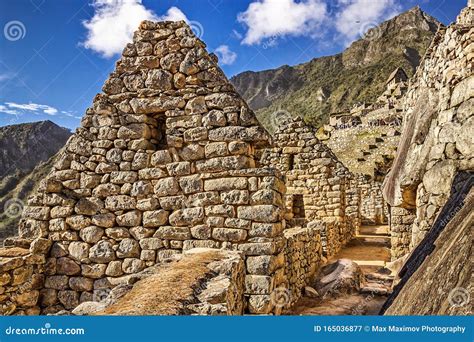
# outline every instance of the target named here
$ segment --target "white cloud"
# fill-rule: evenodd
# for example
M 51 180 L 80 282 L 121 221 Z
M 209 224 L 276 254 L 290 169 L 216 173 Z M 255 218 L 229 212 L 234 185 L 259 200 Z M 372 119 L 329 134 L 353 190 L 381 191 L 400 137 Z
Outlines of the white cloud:
M 400 7 L 396 0 L 339 0 L 340 9 L 336 15 L 335 22 L 336 30 L 345 37 L 346 40 L 351 41 L 358 38 L 366 33 L 367 29 L 371 28 L 383 21 L 392 17 L 400 12 Z
M 11 102 L 5 102 L 5 104 L 0 106 L 0 111 L 4 113 L 16 115 L 21 114 L 24 112 L 32 112 L 36 114 L 40 114 L 41 113 L 53 116 L 59 113 L 57 109 L 48 105 L 38 104 L 34 103 L 22 104 Z
M 4 105 L 0 105 L 0 113 L 3 113 L 11 115 L 17 115 L 22 114 L 17 110 L 11 109 Z
M 14 78 L 15 76 L 15 74 L 8 72 L 4 73 L 0 73 L 0 82 L 7 81 Z
M 137 29 L 140 22 L 144 20 L 157 20 L 156 15 L 150 10 L 146 9 L 143 5 L 141 0 L 94 0 L 93 5 L 95 12 L 94 16 L 90 20 L 82 22 L 88 31 L 87 38 L 83 44 L 87 48 L 91 49 L 99 53 L 105 57 L 111 57 L 116 54 L 121 53 L 125 45 L 131 41 L 133 36 L 133 32 Z
M 238 17 L 238 21 L 244 24 L 248 29 L 242 43 L 249 45 L 258 44 L 267 39 L 289 35 L 295 36 L 310 35 L 314 35 L 327 16 L 327 8 L 325 3 L 321 0 L 305 0 L 297 2 L 294 0 L 259 0 L 251 3 L 245 12 L 239 13 Z
M 52 115 L 56 115 L 58 111 L 56 108 L 48 107 L 50 108 L 43 109 L 43 111 L 45 114 Z
M 61 113 L 68 117 L 76 119 L 82 119 L 82 117 L 77 115 L 77 112 L 75 111 L 61 111 Z
M 159 20 L 164 21 L 179 21 L 183 20 L 187 22 L 189 22 L 189 21 L 185 14 L 178 8 L 173 6 L 174 7 L 169 8 L 166 14 L 158 18 Z
M 217 47 L 214 51 L 218 57 L 219 61 L 222 65 L 230 65 L 234 63 L 237 57 L 236 53 L 230 50 L 229 46 L 225 45 L 220 45 L 222 46 Z

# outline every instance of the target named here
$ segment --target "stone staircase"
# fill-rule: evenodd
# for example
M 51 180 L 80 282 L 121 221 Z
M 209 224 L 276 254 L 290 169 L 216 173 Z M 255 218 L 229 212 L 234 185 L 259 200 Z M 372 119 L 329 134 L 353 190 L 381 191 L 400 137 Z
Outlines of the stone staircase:
M 398 130 L 394 127 L 386 126 L 368 127 L 357 126 L 352 128 L 333 131 L 331 137 L 326 143 L 349 170 L 354 173 L 360 173 L 374 176 L 379 168 L 382 168 L 394 158 L 399 139 Z

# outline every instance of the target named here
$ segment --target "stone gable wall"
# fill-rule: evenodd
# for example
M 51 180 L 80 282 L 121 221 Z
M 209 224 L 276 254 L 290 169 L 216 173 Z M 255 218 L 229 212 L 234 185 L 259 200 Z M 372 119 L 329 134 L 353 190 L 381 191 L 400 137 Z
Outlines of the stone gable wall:
M 286 178 L 274 165 L 260 165 L 256 157 L 257 151 L 270 144 L 269 136 L 258 123 L 254 114 L 236 92 L 217 65 L 215 57 L 206 53 L 204 45 L 184 22 L 153 23 L 144 21 L 134 36 L 133 43 L 127 45 L 116 67 L 82 119 L 81 126 L 69 140 L 50 174 L 43 180 L 37 193 L 28 200 L 19 229 L 19 237 L 11 240 L 0 256 L 0 274 L 6 294 L 0 297 L 3 314 L 21 314 L 71 312 L 82 303 L 101 300 L 104 294 L 152 266 L 166 262 L 177 254 L 196 248 L 226 249 L 240 251 L 245 265 L 243 292 L 245 300 L 237 311 L 228 306 L 226 312 L 258 314 L 279 313 L 283 307 L 275 299 L 275 290 L 285 288 L 297 299 L 322 259 L 320 230 L 330 230 L 329 235 L 336 240 L 326 241 L 330 251 L 336 251 L 347 236 L 344 213 L 345 170 L 335 162 L 327 147 L 319 152 L 320 163 L 313 166 L 322 170 L 317 181 L 333 192 L 323 196 L 326 206 L 318 207 L 317 198 L 307 203 L 310 213 L 323 212 L 329 224 L 318 223 L 318 227 L 286 234 Z M 307 168 L 294 175 L 304 180 Z M 35 279 L 34 285 L 28 282 L 29 275 Z M 10 254 L 20 247 L 19 255 Z M 314 157 L 307 153 L 308 161 Z
M 64 309 L 71 310 L 81 302 L 93 300 L 96 291 L 113 287 L 121 277 L 139 272 L 176 254 L 195 247 L 223 248 L 241 250 L 246 255 L 272 255 L 280 253 L 282 246 L 278 242 L 284 228 L 282 199 L 285 192 L 285 185 L 277 170 L 255 168 L 254 152 L 257 147 L 268 144 L 268 136 L 258 123 L 254 114 L 236 92 L 216 63 L 216 59 L 205 51 L 205 44 L 196 37 L 184 22 L 153 23 L 144 21 L 134 36 L 133 43 L 127 45 L 113 72 L 82 119 L 81 126 L 69 140 L 53 170 L 42 183 L 38 192 L 30 198 L 19 227 L 20 240 L 33 240 L 39 237 L 53 241 L 41 272 L 46 277 L 38 300 L 43 313 L 53 313 Z M 257 288 L 259 296 L 269 296 L 276 283 L 272 281 L 271 286 Z M 255 304 L 250 310 L 260 314 L 262 307 Z
M 316 136 L 316 130 L 307 126 L 300 117 L 286 118 L 274 134 L 272 147 L 266 148 L 261 154 L 260 164 L 266 166 L 273 166 L 284 174 L 287 188 L 286 205 L 286 218 L 290 226 L 305 226 L 311 221 L 320 220 L 326 223 L 326 227 L 321 230 L 324 255 L 331 256 L 336 254 L 342 246 L 352 238 L 358 228 L 358 216 L 359 196 L 357 191 L 350 191 L 352 175 L 337 158 L 330 149 L 319 141 Z

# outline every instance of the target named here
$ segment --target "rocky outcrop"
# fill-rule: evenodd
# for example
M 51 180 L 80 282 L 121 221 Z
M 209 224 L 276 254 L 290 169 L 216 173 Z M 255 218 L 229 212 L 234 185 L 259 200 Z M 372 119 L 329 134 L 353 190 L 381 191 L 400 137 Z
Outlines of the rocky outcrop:
M 357 293 L 360 289 L 365 280 L 362 270 L 358 264 L 349 259 L 339 259 L 323 267 L 318 274 L 315 283 L 316 289 L 320 296 L 325 297 L 335 297 L 342 294 Z
M 409 256 L 399 273 L 398 283 L 382 309 L 385 314 L 392 315 L 467 315 L 471 313 L 474 288 L 471 280 L 472 274 L 472 227 L 474 223 L 474 215 L 472 211 L 474 204 L 474 173 L 460 173 L 454 182 L 450 198 L 440 213 L 436 221 L 425 237 Z M 425 298 L 430 298 L 429 302 Z
M 456 172 L 473 169 L 473 145 L 472 134 L 474 130 L 473 121 L 473 70 L 474 46 L 472 42 L 473 23 L 467 19 L 472 8 L 468 8 L 458 22 L 446 28 L 441 28 L 435 38 L 413 80 L 411 80 L 407 95 L 404 100 L 405 111 L 403 120 L 404 124 L 398 152 L 391 171 L 385 181 L 384 194 L 390 206 L 416 210 L 416 217 L 411 232 L 411 243 L 412 247 L 420 241 L 432 225 L 441 207 L 446 203 L 452 182 Z
M 17 227 L 21 216 L 21 212 L 26 203 L 27 198 L 32 194 L 40 180 L 52 169 L 54 156 L 65 143 L 72 133 L 66 129 L 58 126 L 50 121 L 22 124 L 0 127 L 0 209 L 0 245 L 7 238 L 17 235 Z
M 239 252 L 198 248 L 189 250 L 182 256 L 176 256 L 168 263 L 152 267 L 132 276 L 124 277 L 119 285 L 109 291 L 104 291 L 105 297 L 101 302 L 84 302 L 74 309 L 72 313 L 78 315 L 203 315 L 241 315 L 244 311 L 244 292 L 245 264 Z
M 297 91 L 304 83 L 303 76 L 298 69 L 286 65 L 276 69 L 257 72 L 246 71 L 230 79 L 232 83 L 244 98 L 251 108 L 255 110 L 267 107 L 275 100 L 284 96 L 289 92 Z

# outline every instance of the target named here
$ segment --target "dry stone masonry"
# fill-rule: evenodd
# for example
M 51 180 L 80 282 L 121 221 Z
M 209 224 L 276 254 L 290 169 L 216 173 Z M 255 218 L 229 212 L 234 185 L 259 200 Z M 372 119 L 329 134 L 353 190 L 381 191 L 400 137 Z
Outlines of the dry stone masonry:
M 392 258 L 399 258 L 414 249 L 429 231 L 438 215 L 448 199 L 454 178 L 460 172 L 471 172 L 474 168 L 473 160 L 474 108 L 474 5 L 471 0 L 468 6 L 463 10 L 454 24 L 440 28 L 409 85 L 407 93 L 403 100 L 404 114 L 404 125 L 397 157 L 390 173 L 385 181 L 385 197 L 391 206 L 392 236 Z
M 231 248 L 242 250 L 248 255 L 274 255 L 280 247 L 275 238 L 282 233 L 282 200 L 286 185 L 274 170 L 255 168 L 254 152 L 256 147 L 267 142 L 267 134 L 259 125 L 253 113 L 235 91 L 216 64 L 215 58 L 207 53 L 204 45 L 183 22 L 156 23 L 144 21 L 135 35 L 133 43 L 126 46 L 115 70 L 104 84 L 103 93 L 97 95 L 92 106 L 83 118 L 81 126 L 68 142 L 65 151 L 37 194 L 30 199 L 20 226 L 20 238 L 32 239 L 42 237 L 53 241 L 44 270 L 45 280 L 39 303 L 43 313 L 53 313 L 63 309 L 72 309 L 82 302 L 92 300 L 96 290 L 113 287 L 115 280 L 125 275 L 136 273 L 181 251 L 197 247 Z M 273 283 L 269 281 L 266 288 L 256 286 L 259 295 L 270 295 Z M 261 309 L 255 304 L 253 311 L 257 312 Z M 266 277 L 273 279 L 270 272 Z
M 296 303 L 301 296 L 302 290 L 306 285 L 310 284 L 318 269 L 323 264 L 322 255 L 322 248 L 320 230 L 326 228 L 322 221 L 318 221 L 319 227 L 315 225 L 315 220 L 312 226 L 304 228 L 298 227 L 285 230 L 284 235 L 286 240 L 285 253 L 285 273 L 287 280 L 285 291 L 287 291 L 288 299 L 282 309 Z
M 392 243 L 397 253 L 391 257 L 406 256 L 406 261 L 399 274 L 399 282 L 383 308 L 384 312 L 391 315 L 472 315 L 472 296 L 474 289 L 472 281 L 472 240 L 474 189 L 474 0 L 469 0 L 467 7 L 462 10 L 455 23 L 445 28 L 440 28 L 414 77 L 410 84 L 404 103 L 404 125 L 398 154 L 391 171 L 385 182 L 384 195 L 394 210 L 409 211 L 408 215 L 401 216 L 412 222 L 403 232 L 400 240 L 400 232 L 392 232 Z
M 102 293 L 117 293 L 133 279 L 141 279 L 122 297 L 126 300 L 160 273 L 150 275 L 155 267 L 179 268 L 196 250 L 220 251 L 220 260 L 207 269 L 200 288 L 179 311 L 194 314 L 278 314 L 297 300 L 320 266 L 356 234 L 361 224 L 381 224 L 390 219 L 394 259 L 412 250 L 426 234 L 448 198 L 455 174 L 473 169 L 473 15 L 472 0 L 455 24 L 441 29 L 407 90 L 402 70 L 396 70 L 387 84 L 387 91 L 380 99 L 387 108 L 362 108 L 358 119 L 379 123 L 397 119 L 403 113 L 404 130 L 401 137 L 388 125 L 370 137 L 375 145 L 401 138 L 400 150 L 385 185 L 382 199 L 380 179 L 391 162 L 389 150 L 371 157 L 370 163 L 379 165 L 380 175 L 347 169 L 332 150 L 317 138 L 318 133 L 298 118 L 286 118 L 272 139 L 218 67 L 216 57 L 207 53 L 204 45 L 184 22 L 142 22 L 131 43 L 126 46 L 116 66 L 83 118 L 80 127 L 67 143 L 52 171 L 44 180 L 24 210 L 18 238 L 8 239 L 6 247 L 0 251 L 0 313 L 6 315 L 74 313 L 85 314 L 89 308 L 115 309 L 114 304 L 104 306 Z
M 307 145 L 289 145 L 289 149 L 303 148 L 295 161 L 301 172 L 288 173 L 291 188 L 308 178 L 311 193 L 320 197 L 314 199 L 287 197 L 284 173 L 270 164 L 261 165 L 256 153 L 271 144 L 269 137 L 218 66 L 216 57 L 207 53 L 204 45 L 184 22 L 153 22 L 143 21 L 132 42 L 125 47 L 121 58 L 83 118 L 80 127 L 67 143 L 52 171 L 41 184 L 38 192 L 30 198 L 19 227 L 19 237 L 8 241 L 0 259 L 0 271 L 4 292 L 0 298 L 1 314 L 70 313 L 82 303 L 87 307 L 95 307 L 89 303 L 103 301 L 103 294 L 119 288 L 129 279 L 184 252 L 200 248 L 233 250 L 240 253 L 244 267 L 241 286 L 236 284 L 234 293 L 243 293 L 242 306 L 219 303 L 217 309 L 202 302 L 200 314 L 279 313 L 287 302 L 282 305 L 273 299 L 275 290 L 283 288 L 290 293 L 290 301 L 296 301 L 322 259 L 322 245 L 328 255 L 334 254 L 354 233 L 345 217 L 357 200 L 346 201 L 345 192 L 349 179 L 347 171 L 318 140 L 304 132 L 307 138 L 293 137 Z M 311 221 L 310 225 L 285 232 L 287 217 L 292 223 L 304 217 L 305 204 Z M 315 157 L 317 153 L 317 177 L 309 175 L 309 160 Z M 21 247 L 19 254 L 10 254 Z M 294 211 L 301 204 L 301 212 Z M 36 279 L 31 285 L 28 279 Z
M 51 241 L 46 239 L 38 238 L 31 245 L 29 249 L 18 247 L 14 247 L 0 250 L 0 301 L 1 305 L 0 310 L 0 314 L 5 315 L 17 314 L 18 315 L 37 315 L 41 312 L 37 304 L 39 298 L 40 292 L 44 285 L 44 272 L 46 261 L 46 255 L 51 245 Z
M 342 246 L 352 238 L 358 229 L 359 219 L 359 191 L 349 191 L 353 176 L 328 147 L 320 142 L 316 136 L 316 130 L 306 125 L 300 117 L 288 117 L 283 119 L 274 135 L 273 146 L 265 149 L 262 153 L 260 161 L 262 165 L 275 167 L 285 175 L 287 189 L 285 218 L 290 226 L 306 226 L 310 221 L 321 220 L 327 224 L 321 231 L 323 238 L 323 250 L 328 257 L 337 253 Z
M 160 264 L 150 267 L 141 272 L 123 278 L 123 282 L 107 293 L 103 300 L 92 302 L 83 302 L 72 311 L 72 315 L 217 315 L 242 315 L 244 311 L 244 293 L 245 265 L 240 252 L 205 248 L 195 248 L 173 256 L 168 263 Z
M 382 183 L 366 175 L 362 175 L 358 174 L 356 185 L 351 188 L 360 190 L 360 213 L 361 223 L 365 225 L 380 225 L 388 223 L 388 208 L 382 193 Z

